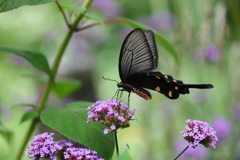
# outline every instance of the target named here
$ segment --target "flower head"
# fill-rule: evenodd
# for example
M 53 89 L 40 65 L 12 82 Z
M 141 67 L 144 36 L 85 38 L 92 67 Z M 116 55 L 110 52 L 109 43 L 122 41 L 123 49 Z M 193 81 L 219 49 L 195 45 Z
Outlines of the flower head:
M 52 135 L 54 135 L 54 133 L 44 133 L 36 136 L 35 137 L 29 144 L 32 147 L 28 147 L 28 149 L 27 153 L 29 154 L 29 158 L 31 159 L 35 159 L 44 158 L 42 157 L 48 158 L 52 160 L 57 160 L 57 156 L 61 159 L 68 160 L 81 160 L 85 159 L 98 160 L 104 160 L 98 156 L 96 152 L 91 150 L 85 146 L 77 142 L 70 140 L 62 140 L 55 142 L 54 143 Z
M 67 160 L 81 160 L 85 159 L 98 160 L 105 160 L 101 158 L 96 154 L 98 153 L 87 148 L 82 148 L 70 147 L 69 149 L 68 147 L 64 153 L 64 159 Z
M 104 134 L 107 134 L 112 132 L 113 131 L 118 129 L 119 128 L 125 128 L 130 126 L 129 120 L 135 120 L 137 119 L 132 119 L 132 116 L 134 116 L 136 110 L 135 109 L 132 111 L 128 110 L 129 108 L 129 106 L 120 102 L 116 100 L 108 100 L 106 101 L 99 101 L 86 109 L 90 110 L 88 113 L 88 118 L 87 122 L 92 122 L 96 121 L 106 126 L 110 127 L 110 129 L 106 129 L 104 130 Z
M 30 147 L 28 147 L 28 151 L 26 152 L 30 155 L 28 157 L 31 159 L 36 159 L 45 157 L 53 160 L 57 160 L 56 157 L 53 156 L 57 146 L 56 144 L 55 146 L 52 135 L 54 135 L 54 133 L 49 133 L 45 132 L 45 133 L 35 136 L 33 140 L 29 143 Z
M 213 45 L 209 45 L 206 50 L 207 58 L 209 61 L 213 62 L 217 61 L 220 57 L 220 50 L 216 47 L 218 46 Z
M 216 135 L 216 131 L 214 131 L 212 127 L 210 127 L 208 123 L 202 121 L 194 120 L 189 119 L 189 120 L 185 121 L 188 123 L 188 126 L 184 126 L 186 127 L 186 132 L 182 131 L 179 133 L 182 133 L 185 140 L 186 140 L 189 142 L 189 146 L 194 148 L 200 144 L 201 144 L 208 148 L 214 148 L 216 147 L 216 143 L 218 140 L 217 136 Z

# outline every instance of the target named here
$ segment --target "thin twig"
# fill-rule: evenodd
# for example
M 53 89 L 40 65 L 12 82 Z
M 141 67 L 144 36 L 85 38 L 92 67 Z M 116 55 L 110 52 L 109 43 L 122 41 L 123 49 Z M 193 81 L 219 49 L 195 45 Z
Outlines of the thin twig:
M 70 30 L 71 26 L 64 12 L 62 7 L 61 6 L 58 1 L 55 1 L 55 2 L 60 10 L 68 27 Z
M 189 147 L 188 145 L 175 159 L 173 160 L 177 160 Z
M 106 24 L 111 23 L 123 22 L 127 22 L 129 20 L 118 18 L 120 19 L 114 19 L 106 20 L 102 23 Z M 98 22 L 96 23 L 90 24 L 81 28 L 79 28 L 75 31 L 78 31 L 76 32 L 84 30 L 88 28 L 90 28 L 101 24 L 103 24 Z

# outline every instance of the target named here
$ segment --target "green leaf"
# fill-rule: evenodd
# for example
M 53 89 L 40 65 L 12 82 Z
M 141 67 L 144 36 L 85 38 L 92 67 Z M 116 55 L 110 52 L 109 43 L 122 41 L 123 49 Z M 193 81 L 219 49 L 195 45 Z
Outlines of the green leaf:
M 21 104 L 17 104 L 11 107 L 11 109 L 18 108 L 16 107 L 21 107 L 30 106 L 30 107 L 34 108 L 38 107 L 34 104 L 28 103 L 19 103 Z
M 34 111 L 32 112 L 28 112 L 24 114 L 20 122 L 21 123 L 22 123 L 28 120 L 34 119 L 34 118 L 38 117 L 38 112 Z
M 13 133 L 10 131 L 6 129 L 0 128 L 0 135 L 10 144 L 11 144 L 13 137 Z
M 126 148 L 123 153 L 118 156 L 120 157 L 115 157 L 111 160 L 132 160 L 131 156 L 130 155 L 128 150 Z
M 53 2 L 57 0 L 0 0 L 0 13 L 3 12 L 4 12 L 18 8 L 22 6 L 29 5 L 37 5 Z
M 64 9 L 66 9 L 70 11 L 76 11 L 84 14 L 86 10 L 86 7 L 77 7 L 77 4 L 61 4 L 61 7 Z
M 85 14 L 84 16 L 86 20 L 92 20 L 92 21 L 100 23 L 102 25 L 106 24 L 103 22 L 105 21 L 99 18 L 92 17 Z
M 169 52 L 174 58 L 177 63 L 178 61 L 178 55 L 179 55 L 178 53 L 170 43 L 166 40 L 158 33 L 152 29 L 143 24 L 137 22 L 129 19 L 122 18 L 118 20 L 122 21 L 120 22 L 122 23 L 133 28 L 141 28 L 145 30 L 149 30 L 149 29 L 154 31 L 155 37 L 157 42 Z
M 53 76 L 48 64 L 48 62 L 46 58 L 42 53 L 38 52 L 34 52 L 30 51 L 20 50 L 4 47 L 1 47 L 0 45 L 0 51 L 3 51 L 11 53 L 16 54 L 23 57 L 24 58 L 35 67 L 40 70 L 46 73 L 52 78 L 53 78 Z
M 85 109 L 89 106 L 93 104 L 89 102 L 78 101 L 77 101 L 66 104 L 63 109 L 57 108 L 50 108 L 43 111 L 40 116 L 43 123 L 56 130 L 63 135 L 70 139 L 78 142 L 84 145 L 97 152 L 99 156 L 105 159 L 109 159 L 112 157 L 114 149 L 114 139 L 113 134 L 103 134 L 103 131 L 106 127 L 96 122 L 92 122 L 86 123 L 88 110 Z
M 61 99 L 62 99 L 68 96 L 78 89 L 82 86 L 82 83 L 78 80 L 66 80 L 56 79 L 52 89 L 55 94 Z

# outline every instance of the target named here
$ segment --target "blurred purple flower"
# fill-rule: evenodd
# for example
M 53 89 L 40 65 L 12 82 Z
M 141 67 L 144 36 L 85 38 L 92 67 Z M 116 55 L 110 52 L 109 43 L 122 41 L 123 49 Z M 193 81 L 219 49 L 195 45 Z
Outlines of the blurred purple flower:
M 238 102 L 239 103 L 235 103 L 232 108 L 232 116 L 234 120 L 240 121 L 240 103 Z
M 188 126 L 185 126 L 186 130 L 185 132 L 183 131 L 180 132 L 183 136 L 186 141 L 188 141 L 190 147 L 195 148 L 200 144 L 201 144 L 208 148 L 214 148 L 216 147 L 216 143 L 218 140 L 217 136 L 216 135 L 216 131 L 214 131 L 212 127 L 207 123 L 202 121 L 189 119 L 186 121 L 188 124 Z
M 189 147 L 191 148 L 189 148 L 177 159 L 180 160 L 203 160 L 207 158 L 209 153 L 207 149 L 203 147 L 199 147 L 195 148 L 196 149 Z M 175 149 L 175 155 L 177 155 L 183 151 L 186 147 L 189 144 L 187 144 L 182 140 L 176 140 L 175 145 L 174 143 Z
M 212 125 L 215 130 L 216 130 L 219 141 L 220 144 L 226 137 L 228 137 L 231 133 L 232 126 L 230 122 L 227 118 L 226 118 L 222 116 L 216 116 L 218 117 L 214 118 Z
M 206 55 L 208 60 L 212 62 L 217 62 L 215 61 L 219 60 L 220 56 L 220 50 L 214 45 L 212 44 L 208 46 L 206 50 Z
M 116 1 L 112 0 L 93 0 L 91 7 L 95 7 L 99 9 L 105 16 L 110 17 L 116 17 L 120 15 L 122 11 L 119 4 Z
M 25 66 L 23 65 L 28 65 L 28 61 L 24 58 L 21 56 L 14 54 L 12 55 L 11 56 L 12 62 L 14 65 Z
M 169 12 L 160 12 L 156 13 L 152 15 L 147 16 L 141 19 L 140 18 L 140 23 L 141 22 L 149 26 L 153 29 L 158 31 L 165 30 L 170 30 L 176 27 L 177 23 L 177 20 L 174 14 Z

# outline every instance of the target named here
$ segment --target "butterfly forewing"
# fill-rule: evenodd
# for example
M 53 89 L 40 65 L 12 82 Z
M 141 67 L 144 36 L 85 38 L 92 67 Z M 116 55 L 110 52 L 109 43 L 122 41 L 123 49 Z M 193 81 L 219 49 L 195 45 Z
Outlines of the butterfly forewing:
M 126 82 L 127 77 L 139 72 L 146 73 L 151 71 L 157 67 L 158 56 L 154 38 L 152 31 L 147 31 L 145 32 L 140 29 L 134 29 L 126 38 L 122 46 L 120 55 L 119 60 L 119 72 L 122 82 Z

